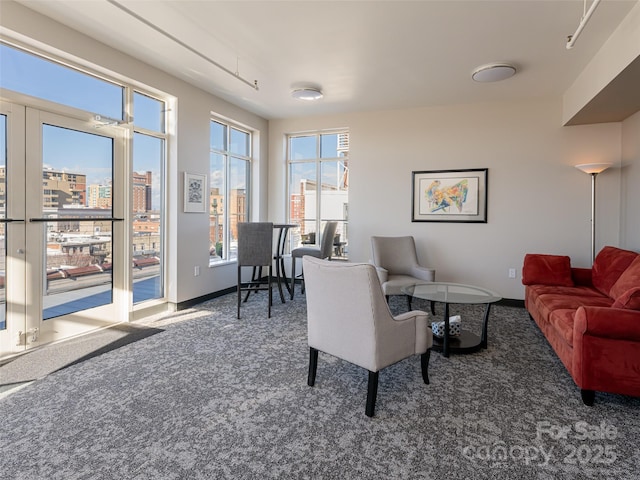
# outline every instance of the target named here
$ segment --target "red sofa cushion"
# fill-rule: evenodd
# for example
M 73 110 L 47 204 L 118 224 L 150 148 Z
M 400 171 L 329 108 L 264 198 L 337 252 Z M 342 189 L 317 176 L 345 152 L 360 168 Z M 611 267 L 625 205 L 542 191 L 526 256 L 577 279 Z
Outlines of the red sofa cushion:
M 545 294 L 556 294 L 571 297 L 571 296 L 588 297 L 599 297 L 609 299 L 609 297 L 604 295 L 599 291 L 592 287 L 582 286 L 577 286 L 569 287 L 559 286 L 541 285 L 535 284 L 537 285 L 530 285 L 527 290 L 535 292 L 535 297 Z
M 634 252 L 617 248 L 616 247 L 606 246 L 597 255 L 592 268 L 592 278 L 593 286 L 606 295 L 610 295 L 610 290 L 624 272 L 639 255 Z
M 640 310 L 640 286 L 630 289 L 616 299 L 612 306 L 614 308 L 622 308 L 636 310 Z
M 602 295 L 570 295 L 549 293 L 539 295 L 536 301 L 536 305 L 540 306 L 542 303 L 551 311 L 559 309 L 571 309 L 576 310 L 581 306 L 612 307 L 612 301 L 609 297 Z
M 637 256 L 625 271 L 620 276 L 613 286 L 611 288 L 609 295 L 614 299 L 618 298 L 633 288 L 640 287 L 640 255 Z
M 549 320 L 550 315 L 557 310 L 570 310 L 574 311 L 583 306 L 611 307 L 612 301 L 609 297 L 600 294 L 596 295 L 589 295 L 586 291 L 584 295 L 570 295 L 555 293 L 547 293 L 539 294 L 533 301 L 535 307 L 545 319 Z
M 574 318 L 576 311 L 575 309 L 557 309 L 552 311 L 549 317 L 549 322 L 555 329 L 562 338 L 566 341 L 569 346 L 573 346 Z
M 522 284 L 527 285 L 533 285 L 538 284 L 556 286 L 565 286 L 570 287 L 574 286 L 571 272 L 570 257 L 557 255 L 533 254 L 526 254 L 524 260 Z

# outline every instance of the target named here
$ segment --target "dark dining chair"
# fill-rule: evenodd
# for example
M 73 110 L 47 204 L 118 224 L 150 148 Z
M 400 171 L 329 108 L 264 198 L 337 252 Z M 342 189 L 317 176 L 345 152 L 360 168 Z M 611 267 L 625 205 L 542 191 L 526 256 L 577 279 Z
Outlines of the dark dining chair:
M 273 222 L 242 222 L 238 224 L 237 281 L 237 318 L 240 319 L 240 306 L 242 302 L 242 292 L 248 293 L 244 299 L 246 303 L 250 293 L 260 291 L 268 291 L 268 317 L 271 317 L 273 268 Z M 253 267 L 251 280 L 247 282 L 242 282 L 242 267 Z M 268 274 L 266 279 L 262 278 L 262 267 L 268 267 Z
M 327 221 L 325 224 L 322 235 L 320 239 L 321 244 L 320 247 L 316 246 L 309 246 L 297 247 L 291 251 L 292 267 L 292 280 L 291 299 L 294 298 L 296 271 L 296 258 L 301 258 L 306 255 L 322 259 L 331 259 L 333 252 L 333 243 L 338 223 L 337 221 Z M 304 293 L 304 274 L 302 271 L 301 278 L 301 292 Z

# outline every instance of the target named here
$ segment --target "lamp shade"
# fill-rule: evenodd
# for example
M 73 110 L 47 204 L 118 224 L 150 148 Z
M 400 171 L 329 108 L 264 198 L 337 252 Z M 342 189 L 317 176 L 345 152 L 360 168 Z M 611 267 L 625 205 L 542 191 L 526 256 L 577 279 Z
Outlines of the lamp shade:
M 597 174 L 611 167 L 612 163 L 591 163 L 589 164 L 583 164 L 575 165 L 575 169 L 576 168 L 588 174 Z

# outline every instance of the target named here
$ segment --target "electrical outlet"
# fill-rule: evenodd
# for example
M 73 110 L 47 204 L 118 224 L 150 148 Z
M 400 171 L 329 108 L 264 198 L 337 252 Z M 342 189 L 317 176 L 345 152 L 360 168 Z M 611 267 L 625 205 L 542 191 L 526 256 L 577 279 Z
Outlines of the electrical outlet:
M 516 269 L 514 268 L 509 268 L 508 273 L 508 277 L 512 279 L 515 279 L 516 277 Z
M 194 269 L 194 276 L 196 276 L 196 277 L 200 275 L 200 268 L 199 266 L 195 266 Z

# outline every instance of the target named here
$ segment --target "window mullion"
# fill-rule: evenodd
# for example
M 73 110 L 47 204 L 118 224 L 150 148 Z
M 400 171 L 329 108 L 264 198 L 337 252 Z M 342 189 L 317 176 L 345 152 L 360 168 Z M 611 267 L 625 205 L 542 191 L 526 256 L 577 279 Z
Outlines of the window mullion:
M 317 181 L 316 192 L 316 232 L 319 232 L 316 236 L 316 242 L 320 242 L 320 235 L 322 223 L 322 211 L 321 207 L 322 201 L 322 185 L 321 154 L 321 135 L 317 134 L 316 137 L 316 175 Z
M 229 155 L 223 155 L 224 183 L 224 202 L 223 206 L 224 222 L 223 245 L 226 253 L 224 254 L 226 259 L 230 259 L 230 217 L 230 174 Z

